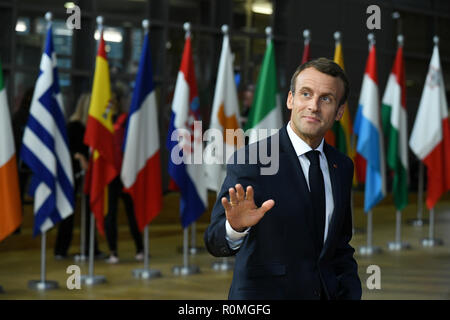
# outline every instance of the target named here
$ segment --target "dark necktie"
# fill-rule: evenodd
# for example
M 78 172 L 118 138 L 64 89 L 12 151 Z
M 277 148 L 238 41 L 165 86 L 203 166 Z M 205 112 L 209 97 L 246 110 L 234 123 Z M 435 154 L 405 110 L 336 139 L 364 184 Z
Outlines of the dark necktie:
M 325 225 L 325 205 L 326 201 L 325 196 L 325 191 L 323 175 L 320 166 L 320 159 L 319 161 L 320 152 L 316 150 L 311 150 L 304 155 L 310 160 L 309 175 L 309 184 L 314 214 L 314 220 L 318 237 L 318 247 L 320 252 L 323 246 L 324 233 Z

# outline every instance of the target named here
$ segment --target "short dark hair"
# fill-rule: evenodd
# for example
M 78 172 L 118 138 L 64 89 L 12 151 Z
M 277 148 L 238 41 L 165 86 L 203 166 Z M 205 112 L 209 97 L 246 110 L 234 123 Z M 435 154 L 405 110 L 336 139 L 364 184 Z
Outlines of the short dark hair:
M 349 93 L 349 82 L 345 73 L 343 69 L 336 63 L 332 60 L 322 57 L 304 63 L 297 68 L 293 75 L 291 79 L 290 90 L 294 95 L 295 91 L 295 82 L 298 75 L 304 70 L 311 67 L 321 72 L 331 76 L 340 78 L 343 82 L 344 86 L 344 94 L 340 101 L 339 100 L 339 105 L 343 105 L 347 100 Z

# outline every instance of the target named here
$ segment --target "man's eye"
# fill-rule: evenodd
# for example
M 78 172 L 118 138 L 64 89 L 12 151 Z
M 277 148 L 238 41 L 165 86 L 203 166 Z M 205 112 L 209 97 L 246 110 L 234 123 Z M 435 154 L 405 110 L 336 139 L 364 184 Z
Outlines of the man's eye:
M 304 92 L 303 91 L 302 96 L 307 97 L 311 96 L 310 95 L 310 93 L 308 92 Z
M 331 98 L 327 96 L 323 96 L 325 97 L 322 97 L 322 100 L 326 102 L 331 102 Z

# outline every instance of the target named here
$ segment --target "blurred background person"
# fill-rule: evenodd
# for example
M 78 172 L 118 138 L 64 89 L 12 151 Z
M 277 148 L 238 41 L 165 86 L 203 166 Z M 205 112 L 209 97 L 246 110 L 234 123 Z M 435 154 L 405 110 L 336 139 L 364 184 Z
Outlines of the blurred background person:
M 105 232 L 110 254 L 106 262 L 111 264 L 115 264 L 119 262 L 118 247 L 118 229 L 117 225 L 118 203 L 120 197 L 123 201 L 128 221 L 129 229 L 135 244 L 136 250 L 135 259 L 142 262 L 144 258 L 143 247 L 143 241 L 142 236 L 138 228 L 131 196 L 123 191 L 123 185 L 119 174 L 109 185 L 108 206 L 108 211 L 105 220 Z M 118 172 L 121 171 L 123 156 L 123 151 L 122 149 L 126 127 L 126 123 L 128 114 L 123 106 L 127 106 L 124 85 L 118 84 L 112 88 L 111 99 L 111 109 L 114 114 L 113 118 L 114 122 L 114 146 L 115 164 Z

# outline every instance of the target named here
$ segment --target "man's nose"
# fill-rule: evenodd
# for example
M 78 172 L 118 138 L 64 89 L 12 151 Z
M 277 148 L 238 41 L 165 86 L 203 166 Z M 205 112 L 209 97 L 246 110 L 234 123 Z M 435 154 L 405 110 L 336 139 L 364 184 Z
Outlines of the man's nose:
M 314 96 L 312 100 L 311 98 L 308 108 L 308 109 L 314 112 L 317 112 L 320 108 L 320 101 L 319 97 Z

